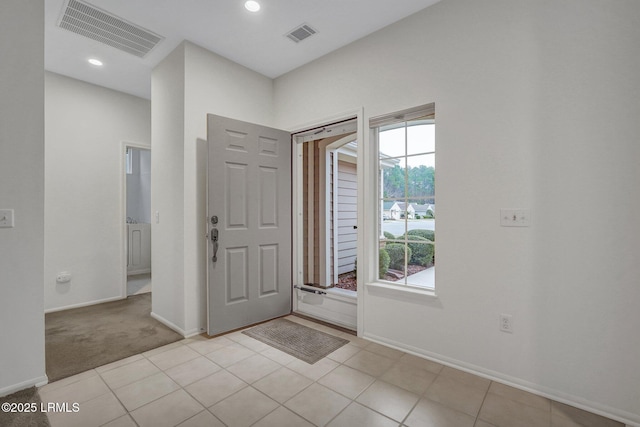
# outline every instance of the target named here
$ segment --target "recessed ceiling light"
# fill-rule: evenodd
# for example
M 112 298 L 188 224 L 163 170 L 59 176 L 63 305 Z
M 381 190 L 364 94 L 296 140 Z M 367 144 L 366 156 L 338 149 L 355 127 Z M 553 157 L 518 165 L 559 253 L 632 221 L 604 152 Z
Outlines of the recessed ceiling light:
M 247 10 L 251 12 L 257 12 L 259 11 L 261 7 L 259 3 L 257 1 L 251 0 L 247 0 L 244 5 Z
M 88 59 L 88 61 L 91 65 L 98 66 L 103 66 L 103 62 L 95 58 L 92 58 Z

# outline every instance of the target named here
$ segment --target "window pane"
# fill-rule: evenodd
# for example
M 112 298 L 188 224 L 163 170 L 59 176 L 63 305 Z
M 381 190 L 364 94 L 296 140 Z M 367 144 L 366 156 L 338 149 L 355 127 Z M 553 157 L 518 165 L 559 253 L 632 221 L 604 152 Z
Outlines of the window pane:
M 394 165 L 390 166 L 388 161 L 381 161 L 380 165 L 381 171 L 381 189 L 382 191 L 381 198 L 388 199 L 399 199 L 403 200 L 406 196 L 405 180 L 405 167 L 400 167 L 397 161 Z
M 405 149 L 405 129 L 402 125 L 402 127 L 385 130 L 381 130 L 379 133 L 379 150 L 380 158 L 383 159 L 387 157 L 397 157 L 404 156 L 406 152 Z
M 424 124 L 408 126 L 407 131 L 407 155 L 435 152 L 435 126 L 432 122 L 431 124 Z
M 380 259 L 380 279 L 403 283 L 406 275 L 406 263 L 409 259 L 407 255 L 409 255 L 409 250 L 407 245 L 402 243 L 381 243 L 379 261 Z M 385 262 L 388 262 L 386 271 L 384 272 Z

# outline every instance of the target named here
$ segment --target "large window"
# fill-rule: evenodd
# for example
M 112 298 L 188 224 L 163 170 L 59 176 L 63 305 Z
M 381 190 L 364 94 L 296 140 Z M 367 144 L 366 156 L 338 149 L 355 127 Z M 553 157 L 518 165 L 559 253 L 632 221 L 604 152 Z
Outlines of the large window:
M 379 170 L 379 214 L 378 279 L 399 285 L 420 287 L 433 289 L 435 284 L 435 117 L 434 104 L 393 114 L 372 120 L 371 124 L 378 147 Z

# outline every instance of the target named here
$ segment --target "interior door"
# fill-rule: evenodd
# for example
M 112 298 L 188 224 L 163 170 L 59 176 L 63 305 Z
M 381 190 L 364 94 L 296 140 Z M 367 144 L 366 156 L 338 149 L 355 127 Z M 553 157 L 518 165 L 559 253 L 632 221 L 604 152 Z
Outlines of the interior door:
M 291 266 L 291 135 L 287 132 L 214 115 L 208 115 L 207 139 L 208 143 L 208 334 L 215 335 L 290 313 L 292 289 Z

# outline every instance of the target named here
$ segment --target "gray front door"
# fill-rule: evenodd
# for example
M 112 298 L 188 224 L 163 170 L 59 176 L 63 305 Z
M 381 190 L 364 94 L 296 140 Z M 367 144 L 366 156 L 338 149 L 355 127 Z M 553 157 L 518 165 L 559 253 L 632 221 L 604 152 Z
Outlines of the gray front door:
M 208 256 L 208 335 L 214 335 L 287 314 L 291 311 L 292 282 L 291 273 L 291 135 L 287 132 L 214 115 L 208 115 L 207 137 L 208 141 L 208 224 L 209 231 Z

